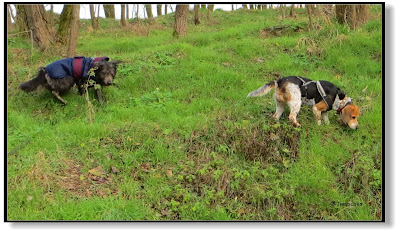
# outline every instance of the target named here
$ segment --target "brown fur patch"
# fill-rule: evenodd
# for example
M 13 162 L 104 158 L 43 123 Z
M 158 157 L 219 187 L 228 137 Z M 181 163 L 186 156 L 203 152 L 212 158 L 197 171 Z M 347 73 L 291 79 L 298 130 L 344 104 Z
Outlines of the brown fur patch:
M 277 99 L 278 101 L 286 103 L 286 102 L 291 101 L 292 97 L 293 96 L 289 93 L 291 92 L 286 91 L 287 85 L 290 83 L 288 82 L 286 83 L 281 87 L 279 87 L 276 89 L 277 95 Z

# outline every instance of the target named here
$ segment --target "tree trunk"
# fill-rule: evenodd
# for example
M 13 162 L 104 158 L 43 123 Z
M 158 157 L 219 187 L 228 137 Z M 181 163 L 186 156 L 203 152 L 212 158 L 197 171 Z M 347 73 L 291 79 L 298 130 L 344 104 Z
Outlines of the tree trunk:
M 208 6 L 207 19 L 209 20 L 211 16 L 211 14 L 214 10 L 214 5 L 213 4 L 209 4 Z
M 262 10 L 262 5 L 260 4 L 258 4 L 257 7 L 258 10 Z
M 311 8 L 312 6 L 308 4 L 309 5 L 306 5 L 307 10 L 309 18 L 309 28 L 312 29 L 313 29 L 312 14 L 312 10 Z
M 168 13 L 168 4 L 165 4 L 165 15 L 169 14 Z
M 177 38 L 179 38 L 186 35 L 187 33 L 187 17 L 189 10 L 189 5 L 181 5 L 177 4 L 176 7 L 175 20 L 173 36 Z
M 78 25 L 79 17 L 80 5 L 72 5 L 72 10 L 70 30 L 69 37 L 67 55 L 69 57 L 74 57 L 76 54 L 76 48 L 78 37 L 78 31 L 79 23 Z
M 196 25 L 200 24 L 199 13 L 199 9 L 200 5 L 196 4 L 194 6 L 194 10 L 195 14 L 194 21 L 195 25 Z
M 248 8 L 247 4 L 242 4 L 242 8 L 247 10 Z
M 349 5 L 338 5 L 334 6 L 336 7 L 336 15 L 337 21 L 341 24 L 347 23 L 347 21 L 346 16 L 349 11 Z
M 285 5 L 283 4 L 280 5 L 281 11 L 282 20 L 283 19 L 285 19 Z
M 73 5 L 64 5 L 64 7 L 61 13 L 60 18 L 59 27 L 57 31 L 58 41 L 65 45 L 68 40 L 68 36 L 70 32 L 70 27 L 72 24 Z
M 127 25 L 126 20 L 126 15 L 125 17 L 126 10 L 126 6 L 125 4 L 121 4 L 121 18 L 120 23 L 122 27 L 125 27 Z
M 290 13 L 290 17 L 294 17 L 294 9 L 295 5 L 293 3 L 291 6 Z
M 145 5 L 146 9 L 147 15 L 149 19 L 153 19 L 154 18 L 152 12 L 152 5 L 147 4 Z
M 14 23 L 13 25 L 11 18 L 12 20 L 12 13 L 11 8 L 8 4 L 7 7 L 7 30 L 8 32 L 14 29 Z
M 234 4 L 232 4 L 232 5 L 231 8 L 232 6 L 232 11 L 234 11 Z
M 103 6 L 105 13 L 105 17 L 107 18 L 111 18 L 115 19 L 115 10 L 114 5 L 103 5 Z
M 253 10 L 254 9 L 254 5 L 252 4 L 250 4 L 250 10 Z
M 206 9 L 207 8 L 206 4 L 201 4 L 201 9 Z
M 44 5 L 16 5 L 17 11 L 17 15 L 16 20 L 19 31 L 23 31 L 32 30 L 33 40 L 36 46 L 43 50 L 49 47 L 50 44 L 53 43 L 53 39 L 55 34 L 54 28 L 46 22 L 48 21 L 47 16 Z
M 128 21 L 129 17 L 129 4 L 126 4 L 126 18 Z
M 357 21 L 361 24 L 366 23 L 368 19 L 369 13 L 369 5 L 356 5 L 357 17 Z
M 162 5 L 161 4 L 157 4 L 157 17 L 162 16 Z
M 95 30 L 99 28 L 98 20 L 95 15 L 94 5 L 92 4 L 90 4 L 90 12 L 92 24 L 92 28 Z

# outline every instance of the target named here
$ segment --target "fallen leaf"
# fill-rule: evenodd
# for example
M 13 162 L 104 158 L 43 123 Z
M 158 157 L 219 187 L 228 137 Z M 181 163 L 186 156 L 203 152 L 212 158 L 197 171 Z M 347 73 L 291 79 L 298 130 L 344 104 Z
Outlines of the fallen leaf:
M 150 168 L 150 163 L 144 163 L 146 164 L 142 164 L 141 167 L 142 171 L 147 172 L 149 172 Z
M 168 216 L 169 214 L 169 210 L 167 209 L 163 210 L 161 210 L 161 214 L 164 216 Z
M 168 177 L 172 177 L 173 174 L 171 170 L 168 170 L 167 169 L 166 174 Z
M 98 166 L 98 167 L 91 169 L 88 171 L 89 173 L 95 176 L 101 177 L 103 175 L 103 171 L 102 166 Z
M 112 173 L 116 173 L 115 174 L 119 173 L 119 171 L 116 167 L 112 166 L 111 169 Z
M 364 92 L 365 94 L 368 87 L 368 85 L 362 90 L 363 94 Z

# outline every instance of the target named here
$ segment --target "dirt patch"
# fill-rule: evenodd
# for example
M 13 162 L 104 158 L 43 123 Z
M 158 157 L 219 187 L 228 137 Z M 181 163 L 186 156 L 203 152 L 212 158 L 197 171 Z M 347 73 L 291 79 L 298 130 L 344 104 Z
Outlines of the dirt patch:
M 56 173 L 55 178 L 57 185 L 61 187 L 62 189 L 71 193 L 77 196 L 86 197 L 96 196 L 101 197 L 106 197 L 110 195 L 114 195 L 119 191 L 112 179 L 112 175 L 105 172 L 101 166 L 92 169 L 87 172 L 86 173 L 82 172 L 82 165 L 76 161 L 70 160 L 64 160 L 65 168 L 59 169 Z
M 259 32 L 260 37 L 264 38 L 273 37 L 279 37 L 281 36 L 290 34 L 300 32 L 304 30 L 304 28 L 303 26 L 295 25 L 291 25 L 285 26 L 281 25 L 279 26 L 275 26 L 262 29 Z

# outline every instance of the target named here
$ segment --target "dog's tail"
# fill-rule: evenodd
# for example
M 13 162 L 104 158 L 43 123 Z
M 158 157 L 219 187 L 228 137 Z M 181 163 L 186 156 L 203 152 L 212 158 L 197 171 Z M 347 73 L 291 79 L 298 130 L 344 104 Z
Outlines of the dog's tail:
M 276 88 L 277 83 L 275 82 L 277 81 L 271 81 L 258 89 L 251 92 L 247 95 L 247 97 L 251 97 L 262 96 L 268 93 L 271 89 Z
M 37 76 L 37 77 L 29 81 L 21 83 L 19 86 L 20 89 L 26 92 L 31 92 L 37 89 L 38 87 L 43 86 L 46 82 L 45 76 L 46 72 L 45 68 L 41 67 Z

